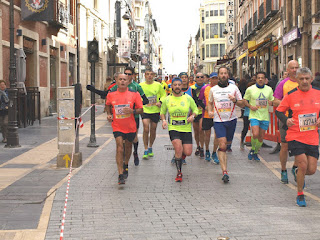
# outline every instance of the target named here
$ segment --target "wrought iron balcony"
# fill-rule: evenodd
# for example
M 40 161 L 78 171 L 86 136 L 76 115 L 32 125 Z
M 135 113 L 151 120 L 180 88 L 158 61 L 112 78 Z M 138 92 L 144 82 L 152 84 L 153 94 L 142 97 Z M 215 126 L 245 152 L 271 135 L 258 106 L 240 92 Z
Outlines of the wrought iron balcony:
M 272 4 L 272 0 L 266 0 L 266 18 L 268 18 L 268 19 L 274 16 L 279 10 L 279 2 L 274 1 Z
M 262 3 L 259 8 L 259 17 L 258 24 L 262 24 L 263 23 L 265 19 L 264 10 L 264 3 Z
M 250 18 L 248 24 L 248 34 L 249 36 L 252 32 L 252 28 L 253 30 L 252 25 L 252 18 Z
M 73 23 L 73 18 L 70 14 L 70 10 L 68 8 L 64 3 L 59 0 L 54 0 L 54 19 L 48 23 L 50 23 L 50 24 L 58 27 L 68 29 L 68 25 L 69 23 Z
M 258 23 L 258 16 L 257 11 L 256 11 L 253 16 L 253 29 L 255 29 L 257 27 Z
M 247 37 L 248 33 L 248 29 L 247 24 L 245 24 L 243 32 L 244 38 L 245 40 Z

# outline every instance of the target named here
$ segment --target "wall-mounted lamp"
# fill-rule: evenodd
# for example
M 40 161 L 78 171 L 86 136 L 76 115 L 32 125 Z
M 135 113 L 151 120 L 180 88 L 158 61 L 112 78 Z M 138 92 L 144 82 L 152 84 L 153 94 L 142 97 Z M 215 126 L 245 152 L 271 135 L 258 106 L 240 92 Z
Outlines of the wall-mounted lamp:
M 16 32 L 17 37 L 18 36 L 22 36 L 22 29 L 17 29 Z
M 42 39 L 41 42 L 41 44 L 42 46 L 47 45 L 47 40 L 46 39 Z
M 125 20 L 130 20 L 130 16 L 128 12 L 127 12 L 121 17 Z
M 64 47 L 62 46 L 60 46 L 60 50 L 61 52 L 64 51 Z

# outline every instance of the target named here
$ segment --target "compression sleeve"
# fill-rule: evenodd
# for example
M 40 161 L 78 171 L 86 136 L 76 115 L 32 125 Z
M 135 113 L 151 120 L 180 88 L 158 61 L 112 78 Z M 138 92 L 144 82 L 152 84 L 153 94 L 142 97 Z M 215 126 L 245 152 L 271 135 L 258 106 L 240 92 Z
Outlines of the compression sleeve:
M 144 94 L 141 96 L 143 101 L 143 105 L 145 105 L 149 103 L 149 101 L 147 97 L 146 98 L 145 94 Z

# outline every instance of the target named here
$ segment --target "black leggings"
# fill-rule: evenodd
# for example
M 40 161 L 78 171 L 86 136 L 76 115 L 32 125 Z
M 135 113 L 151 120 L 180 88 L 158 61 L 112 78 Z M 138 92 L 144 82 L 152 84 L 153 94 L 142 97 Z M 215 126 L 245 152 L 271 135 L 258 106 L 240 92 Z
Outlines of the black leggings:
M 250 122 L 248 116 L 243 116 L 243 129 L 241 135 L 241 141 L 244 142 L 244 139 L 247 134 Z

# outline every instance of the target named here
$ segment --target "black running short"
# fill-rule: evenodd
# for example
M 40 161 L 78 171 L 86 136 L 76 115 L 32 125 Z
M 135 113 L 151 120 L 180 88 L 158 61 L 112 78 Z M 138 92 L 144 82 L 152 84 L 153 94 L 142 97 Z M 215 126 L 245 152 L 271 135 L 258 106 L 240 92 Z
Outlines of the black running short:
M 209 130 L 213 127 L 214 123 L 212 118 L 203 118 L 202 123 L 202 130 Z
M 200 114 L 196 116 L 193 122 L 199 122 L 202 117 L 202 114 Z
M 129 142 L 133 142 L 135 138 L 136 134 L 136 132 L 132 133 L 124 133 L 117 131 L 115 132 L 113 132 L 114 138 L 120 137 L 120 135 L 123 139 L 124 140 L 128 140 Z
M 136 126 L 138 131 L 139 127 L 140 120 L 138 116 L 137 119 L 135 116 Z
M 141 113 L 141 118 L 144 119 L 150 119 L 152 122 L 157 123 L 159 122 L 160 118 L 160 113 L 152 113 L 154 114 L 143 113 L 142 115 Z
M 288 141 L 288 145 L 289 155 L 291 156 L 295 156 L 303 154 L 314 157 L 317 159 L 319 158 L 319 146 L 317 145 L 310 145 L 299 142 L 294 140 L 295 141 Z
M 170 130 L 172 131 L 169 131 L 170 140 L 172 141 L 176 139 L 180 139 L 182 142 L 182 144 L 192 144 L 192 133 L 190 132 L 179 132 L 174 130 Z

